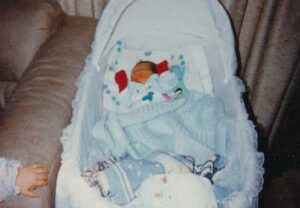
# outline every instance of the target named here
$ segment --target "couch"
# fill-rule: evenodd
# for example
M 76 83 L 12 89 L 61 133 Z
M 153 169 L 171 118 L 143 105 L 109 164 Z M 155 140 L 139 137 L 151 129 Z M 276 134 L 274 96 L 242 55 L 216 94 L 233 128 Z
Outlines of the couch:
M 0 156 L 21 161 L 23 165 L 39 162 L 45 164 L 49 169 L 49 186 L 44 187 L 37 190 L 39 197 L 32 199 L 19 195 L 4 203 L 0 203 L 0 207 L 29 208 L 45 208 L 54 207 L 56 177 L 60 166 L 62 147 L 59 139 L 62 135 L 62 131 L 70 121 L 72 114 L 71 102 L 76 92 L 75 82 L 84 66 L 84 61 L 90 50 L 97 21 L 93 18 L 66 15 L 55 0 L 0 0 L 0 7 L 0 135 Z

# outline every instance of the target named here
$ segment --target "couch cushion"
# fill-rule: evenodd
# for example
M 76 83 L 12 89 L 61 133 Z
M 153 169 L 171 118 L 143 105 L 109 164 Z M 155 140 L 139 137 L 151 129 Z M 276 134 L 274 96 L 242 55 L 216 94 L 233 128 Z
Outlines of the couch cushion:
M 53 34 L 62 23 L 64 19 L 65 15 L 57 2 L 49 0 L 0 0 L 0 26 L 1 30 L 0 35 L 0 80 L 7 81 L 18 80 L 36 53 L 39 48 L 51 34 Z
M 50 168 L 49 181 L 50 186 L 38 190 L 41 198 L 35 199 L 29 199 L 22 196 L 17 196 L 1 205 L 1 207 L 44 208 L 53 207 L 56 176 L 59 165 L 61 151 L 61 144 L 59 140 L 63 130 L 70 120 L 72 113 L 71 103 L 76 91 L 75 81 L 83 68 L 85 58 L 91 50 L 91 43 L 93 39 L 96 24 L 96 20 L 90 18 L 78 17 L 68 17 L 62 27 L 52 36 L 48 40 L 40 49 L 29 66 L 24 73 L 17 86 L 12 97 L 0 119 L 0 152 L 2 156 L 20 160 L 25 164 L 36 162 L 41 162 L 45 164 Z

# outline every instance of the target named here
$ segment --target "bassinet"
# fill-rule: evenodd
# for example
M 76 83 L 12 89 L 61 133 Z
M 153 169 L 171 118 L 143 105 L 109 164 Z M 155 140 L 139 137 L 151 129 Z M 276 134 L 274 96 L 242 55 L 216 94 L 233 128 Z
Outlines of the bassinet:
M 228 149 L 228 158 L 239 162 L 240 175 L 235 179 L 240 188 L 232 193 L 223 203 L 224 207 L 257 207 L 257 196 L 262 187 L 263 179 L 263 155 L 257 152 L 257 135 L 252 122 L 248 120 L 248 116 L 241 98 L 241 94 L 244 90 L 242 82 L 234 75 L 237 65 L 232 27 L 225 11 L 217 0 L 111 0 L 99 22 L 97 28 L 91 54 L 87 57 L 84 69 L 77 82 L 78 91 L 73 102 L 73 116 L 70 124 L 64 131 L 61 140 L 63 144 L 62 164 L 58 175 L 56 193 L 56 207 L 61 208 L 70 207 L 74 208 L 85 207 L 115 207 L 96 193 L 86 184 L 81 175 L 83 169 L 101 159 L 97 153 L 97 142 L 91 138 L 90 133 L 94 124 L 101 116 L 102 81 L 103 65 L 106 59 L 106 55 L 114 43 L 120 39 L 125 40 L 128 45 L 133 48 L 146 48 L 165 50 L 179 46 L 186 45 L 201 44 L 205 50 L 210 71 L 212 86 L 212 94 L 222 100 L 225 106 L 226 114 L 232 118 L 227 127 L 226 133 Z

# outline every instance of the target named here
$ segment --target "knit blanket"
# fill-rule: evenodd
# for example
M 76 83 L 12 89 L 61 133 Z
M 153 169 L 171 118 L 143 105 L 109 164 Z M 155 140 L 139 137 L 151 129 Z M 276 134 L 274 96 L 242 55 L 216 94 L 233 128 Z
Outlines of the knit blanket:
M 129 155 L 133 158 L 138 159 L 142 159 L 154 151 L 158 150 L 185 155 L 190 155 L 200 162 L 204 162 L 207 158 L 215 153 L 223 154 L 226 150 L 221 148 L 217 149 L 219 140 L 224 138 L 217 138 L 218 132 L 218 126 L 220 126 L 224 118 L 222 103 L 215 98 L 211 96 L 194 92 L 190 92 L 190 96 L 186 98 L 180 98 L 167 102 L 152 103 L 135 109 L 128 113 L 109 112 L 102 117 L 94 126 L 92 132 L 93 137 L 96 138 L 101 147 L 100 150 L 107 157 L 112 156 L 116 158 L 120 158 Z M 224 143 L 227 141 L 220 141 Z
M 150 174 L 157 175 L 165 173 L 166 164 L 161 167 L 162 162 L 152 159 L 157 152 L 161 152 L 165 154 L 176 154 L 174 158 L 178 159 L 177 155 L 183 155 L 186 157 L 179 160 L 185 166 L 189 167 L 187 172 L 195 173 L 195 168 L 205 164 L 212 156 L 216 154 L 220 157 L 225 154 L 225 147 L 221 148 L 219 144 L 225 140 L 220 134 L 218 128 L 224 120 L 224 112 L 222 103 L 217 99 L 211 96 L 191 91 L 187 97 L 179 98 L 166 102 L 158 102 L 145 105 L 135 109 L 128 113 L 109 112 L 100 120 L 94 126 L 92 132 L 93 137 L 97 140 L 98 151 L 102 153 L 102 158 L 107 158 L 101 167 L 105 164 L 109 167 L 119 167 L 117 168 L 109 168 L 99 174 L 100 181 L 106 181 L 109 185 L 102 185 L 101 193 L 112 198 L 119 204 L 124 205 L 135 197 L 134 193 L 140 186 L 136 184 L 141 184 L 140 177 L 130 177 L 131 181 L 127 183 L 128 174 L 131 170 L 123 167 L 125 163 L 138 168 L 134 173 L 138 172 L 144 181 Z M 119 177 L 120 180 L 116 180 L 116 169 L 120 169 L 122 167 L 122 171 L 127 177 Z M 212 174 L 218 170 L 223 168 L 225 164 L 222 163 L 218 168 L 211 166 L 212 173 L 208 174 L 211 180 Z M 135 184 L 133 187 L 129 185 L 131 191 L 124 191 L 121 184 Z M 121 196 L 113 194 L 115 190 L 106 187 L 119 187 L 118 193 L 122 193 Z M 94 171 L 91 172 L 87 178 L 94 178 Z M 95 184 L 95 180 L 89 179 L 90 185 Z M 187 165 L 191 160 L 186 158 L 192 158 L 193 165 Z M 96 172 L 100 169 L 96 167 Z M 99 171 L 103 171 L 102 167 Z

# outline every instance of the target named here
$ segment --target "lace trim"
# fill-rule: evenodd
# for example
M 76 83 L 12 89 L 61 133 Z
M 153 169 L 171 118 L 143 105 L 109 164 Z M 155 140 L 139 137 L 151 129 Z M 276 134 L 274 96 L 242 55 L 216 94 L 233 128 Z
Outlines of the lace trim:
M 255 166 L 254 180 L 257 181 L 249 187 L 243 187 L 244 191 L 237 192 L 235 191 L 231 193 L 228 197 L 221 201 L 218 201 L 218 205 L 219 204 L 224 208 L 235 208 L 248 207 L 252 207 L 254 202 L 258 196 L 259 192 L 263 189 L 262 188 L 264 180 L 263 178 L 264 170 L 263 168 L 264 156 L 262 153 L 257 153 L 253 156 L 255 157 L 257 162 Z

